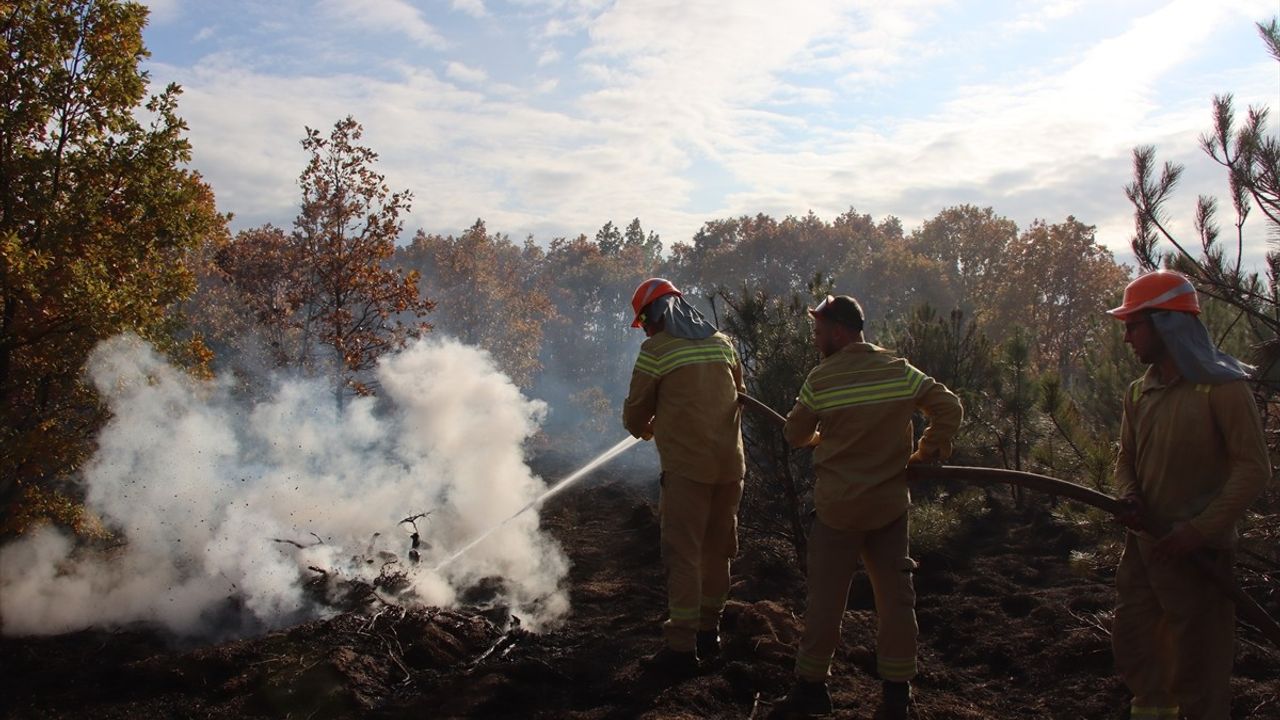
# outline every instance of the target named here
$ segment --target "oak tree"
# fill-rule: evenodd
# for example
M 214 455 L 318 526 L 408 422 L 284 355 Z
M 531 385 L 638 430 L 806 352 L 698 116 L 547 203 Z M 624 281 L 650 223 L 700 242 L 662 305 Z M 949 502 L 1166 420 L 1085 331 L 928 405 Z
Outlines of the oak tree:
M 292 363 L 308 372 L 323 372 L 330 377 L 339 408 L 348 393 L 367 394 L 373 391 L 368 372 L 382 354 L 402 347 L 431 328 L 423 318 L 435 305 L 419 293 L 417 272 L 388 267 L 402 226 L 401 215 L 410 209 L 411 195 L 408 191 L 392 192 L 374 167 L 379 155 L 359 143 L 364 129 L 351 116 L 337 122 L 327 137 L 317 130 L 308 127 L 301 145 L 311 156 L 299 179 L 303 198 L 291 240 L 300 265 L 298 282 L 290 297 L 296 304 L 293 322 L 301 334 Z
M 83 462 L 104 412 L 79 375 L 88 353 L 99 340 L 128 330 L 165 348 L 175 350 L 173 306 L 194 290 L 191 255 L 202 241 L 223 232 L 224 219 L 216 212 L 212 193 L 198 174 L 185 167 L 191 156 L 184 121 L 177 115 L 178 86 L 172 85 L 147 100 L 148 76 L 138 65 L 148 54 L 141 36 L 148 12 L 142 4 L 109 0 L 22 0 L 0 4 L 0 31 L 5 41 L 0 78 L 0 335 L 0 504 L 24 497 L 30 505 L 69 509 L 70 502 L 52 501 L 51 487 Z

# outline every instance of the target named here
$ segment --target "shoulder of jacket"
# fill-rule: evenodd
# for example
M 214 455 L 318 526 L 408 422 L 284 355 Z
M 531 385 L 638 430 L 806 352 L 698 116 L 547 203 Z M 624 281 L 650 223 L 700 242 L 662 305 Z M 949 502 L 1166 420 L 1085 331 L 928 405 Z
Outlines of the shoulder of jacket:
M 1197 388 L 1214 398 L 1248 398 L 1252 403 L 1253 397 L 1253 391 L 1248 380 L 1244 379 L 1237 379 L 1221 383 L 1199 386 Z
M 681 340 L 663 331 L 645 339 L 641 346 L 641 351 L 650 354 L 660 354 L 674 347 L 678 347 Z

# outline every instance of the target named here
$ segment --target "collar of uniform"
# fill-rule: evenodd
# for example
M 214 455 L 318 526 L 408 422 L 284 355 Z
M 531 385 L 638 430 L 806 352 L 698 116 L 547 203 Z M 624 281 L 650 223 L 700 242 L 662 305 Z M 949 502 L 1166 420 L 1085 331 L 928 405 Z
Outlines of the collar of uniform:
M 861 353 L 885 352 L 885 349 L 874 344 L 866 342 L 851 342 L 838 352 Z
M 1155 365 L 1150 365 L 1142 378 L 1142 391 L 1145 392 L 1149 390 L 1164 389 L 1176 385 L 1182 381 L 1181 376 L 1176 376 L 1173 380 L 1168 383 L 1161 381 L 1158 369 Z

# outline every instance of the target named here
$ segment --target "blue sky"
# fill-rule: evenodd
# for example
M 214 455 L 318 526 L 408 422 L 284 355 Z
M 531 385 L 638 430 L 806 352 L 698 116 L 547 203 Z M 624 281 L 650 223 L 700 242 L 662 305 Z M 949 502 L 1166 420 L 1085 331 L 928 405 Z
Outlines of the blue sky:
M 706 220 L 763 212 L 779 217 L 813 212 L 829 220 L 851 207 L 875 217 L 898 216 L 909 230 L 951 204 L 991 206 L 1024 228 L 1033 220 L 1061 221 L 1069 215 L 1098 226 L 1099 241 L 1123 253 L 1131 233 L 1131 210 L 1123 194 L 1134 145 L 1156 144 L 1161 159 L 1186 164 L 1184 184 L 1172 204 L 1175 228 L 1189 233 L 1196 194 L 1225 194 L 1221 171 L 1198 150 L 1197 137 L 1209 128 L 1212 95 L 1233 92 L 1240 106 L 1264 104 L 1280 114 L 1280 65 L 1269 57 L 1253 25 L 1277 14 L 1275 0 L 1047 0 L 1036 2 L 685 0 L 218 0 L 151 0 L 147 67 L 157 88 L 173 80 L 184 87 L 179 111 L 190 125 L 194 167 L 206 176 L 236 230 L 269 222 L 289 228 L 297 212 L 304 126 L 326 130 L 347 114 L 360 121 L 391 187 L 415 194 L 404 241 L 416 230 L 455 234 L 482 217 L 491 230 L 544 241 L 639 219 L 667 243 L 689 239 Z M 1248 254 L 1256 258 L 1267 248 L 1262 226 L 1250 225 Z

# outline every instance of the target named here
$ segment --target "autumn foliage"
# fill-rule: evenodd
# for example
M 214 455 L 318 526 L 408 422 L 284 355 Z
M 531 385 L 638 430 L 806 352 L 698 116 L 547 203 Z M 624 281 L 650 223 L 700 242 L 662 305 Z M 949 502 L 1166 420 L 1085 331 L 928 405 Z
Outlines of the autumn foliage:
M 757 214 L 707 220 L 693 237 L 668 246 L 636 217 L 623 227 L 608 220 L 592 234 L 514 241 L 480 219 L 456 236 L 419 231 L 400 245 L 412 193 L 390 189 L 356 119 L 342 118 L 327 132 L 305 127 L 298 213 L 290 228 L 267 224 L 230 234 L 209 187 L 193 172 L 175 85 L 147 98 L 143 6 L 107 0 L 25 1 L 0 5 L 0 28 L 7 42 L 0 99 L 0 489 L 9 530 L 44 517 L 89 527 L 77 508 L 76 472 L 91 451 L 105 412 L 79 374 L 95 343 L 127 330 L 151 342 L 200 377 L 226 372 L 249 392 L 276 370 L 328 378 L 338 410 L 351 394 L 377 394 L 372 371 L 379 359 L 432 329 L 483 348 L 524 391 L 549 403 L 545 428 L 569 448 L 611 444 L 640 334 L 630 327 L 629 295 L 645 277 L 666 276 L 737 341 L 751 392 L 784 412 L 814 358 L 803 308 L 830 290 L 856 295 L 869 313 L 869 340 L 893 346 L 964 396 L 969 417 L 960 440 L 960 462 L 1042 470 L 1102 487 L 1118 423 L 1119 390 L 1140 371 L 1103 309 L 1114 304 L 1131 274 L 1082 219 L 1038 220 L 1023 228 L 991 207 L 952 205 L 910 230 L 898 219 L 849 210 L 833 218 Z M 1180 169 L 1155 170 L 1153 149 L 1139 148 L 1129 195 L 1137 210 L 1134 255 L 1143 268 L 1169 264 L 1190 273 L 1206 297 L 1205 321 L 1230 350 L 1260 347 L 1269 363 L 1277 358 L 1277 258 L 1269 255 L 1265 278 L 1241 268 L 1242 225 L 1251 208 L 1277 222 L 1276 145 L 1262 107 L 1236 125 L 1230 97 L 1219 98 L 1204 149 L 1225 168 L 1235 216 L 1234 258 L 1220 239 L 1213 201 L 1199 203 L 1194 243 L 1167 232 L 1163 207 Z M 767 479 L 785 476 L 788 512 L 753 516 L 759 531 L 798 537 L 807 467 L 752 421 L 747 425 L 757 492 L 785 492 Z M 744 507 L 766 508 L 772 498 L 748 495 Z M 1274 23 L 1262 33 L 1280 59 Z
M 61 491 L 58 480 L 75 471 L 88 455 L 103 412 L 79 375 L 87 354 L 99 340 L 124 331 L 133 332 L 182 356 L 199 357 L 174 342 L 172 307 L 195 289 L 190 259 L 199 246 L 223 233 L 223 218 L 215 211 L 213 194 L 197 173 L 185 168 L 190 155 L 185 124 L 175 112 L 180 89 L 173 85 L 147 100 L 147 78 L 137 65 L 148 54 L 140 41 L 147 10 L 131 3 L 64 0 L 49 2 L 17 2 L 0 5 L 0 29 L 6 45 L 0 77 L 0 381 L 0 504 L 19 502 L 70 522 L 80 522 L 73 494 Z

